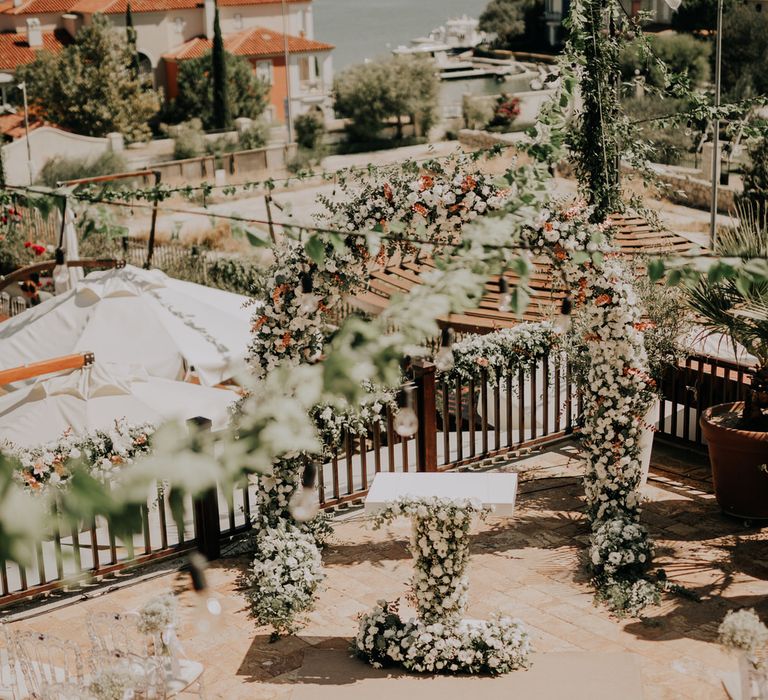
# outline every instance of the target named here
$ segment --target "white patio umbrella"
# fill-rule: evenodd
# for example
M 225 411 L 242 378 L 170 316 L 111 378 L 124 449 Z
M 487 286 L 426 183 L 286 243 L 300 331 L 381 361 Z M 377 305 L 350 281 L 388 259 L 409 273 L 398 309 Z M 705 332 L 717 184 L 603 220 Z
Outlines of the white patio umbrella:
M 139 364 L 150 374 L 171 379 L 183 378 L 188 370 L 194 367 L 202 383 L 212 385 L 233 377 L 244 361 L 250 337 L 251 309 L 242 307 L 247 297 L 171 278 L 157 270 L 147 271 L 131 266 L 120 269 L 91 273 L 72 289 L 0 324 L 0 370 L 61 355 L 85 351 L 94 352 L 99 361 L 124 365 Z
M 159 424 L 172 419 L 184 420 L 200 416 L 210 419 L 214 430 L 225 428 L 229 419 L 229 405 L 238 398 L 237 392 L 149 376 L 144 370 L 135 366 L 127 369 L 101 364 L 39 380 L 30 385 L 0 397 L 0 443 L 7 440 L 21 447 L 31 447 L 57 440 L 69 428 L 76 434 L 112 427 L 115 420 L 125 418 L 129 424 Z

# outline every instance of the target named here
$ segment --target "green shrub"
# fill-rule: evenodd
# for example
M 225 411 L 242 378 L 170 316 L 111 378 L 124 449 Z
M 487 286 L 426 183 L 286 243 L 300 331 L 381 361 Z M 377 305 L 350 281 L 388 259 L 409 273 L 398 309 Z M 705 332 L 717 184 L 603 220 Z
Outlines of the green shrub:
M 765 217 L 768 213 L 768 129 L 765 134 L 749 147 L 750 164 L 744 168 L 744 189 L 742 200 L 750 206 L 759 217 Z
M 39 173 L 37 183 L 51 187 L 55 187 L 58 182 L 123 172 L 127 169 L 127 164 L 122 155 L 111 151 L 108 151 L 95 158 L 68 158 L 57 156 L 48 160 Z
M 247 258 L 231 257 L 218 257 L 209 263 L 207 274 L 207 284 L 229 291 L 245 295 L 251 295 L 257 287 L 257 282 L 263 273 L 263 267 L 256 262 Z
M 240 133 L 239 138 L 239 146 L 241 150 L 252 150 L 260 148 L 266 145 L 268 138 L 269 128 L 265 122 L 261 120 L 257 120 L 250 128 Z
M 294 121 L 294 125 L 296 136 L 296 140 L 299 146 L 309 150 L 314 149 L 320 141 L 325 131 L 325 126 L 321 118 L 317 115 L 313 113 L 308 113 L 297 116 Z
M 690 35 L 680 34 L 650 36 L 649 41 L 656 56 L 663 60 L 672 75 L 687 72 L 693 84 L 697 85 L 710 80 L 710 44 Z M 663 75 L 659 69 L 656 58 L 645 54 L 639 41 L 622 45 L 619 55 L 619 67 L 623 81 L 633 81 L 636 76 L 635 71 L 639 71 L 649 85 L 660 88 L 664 85 Z
M 199 118 L 194 118 L 173 126 L 169 126 L 165 127 L 165 131 L 174 141 L 174 159 L 181 159 L 192 158 L 201 155 L 206 152 L 206 144 L 205 133 L 202 127 L 202 122 Z

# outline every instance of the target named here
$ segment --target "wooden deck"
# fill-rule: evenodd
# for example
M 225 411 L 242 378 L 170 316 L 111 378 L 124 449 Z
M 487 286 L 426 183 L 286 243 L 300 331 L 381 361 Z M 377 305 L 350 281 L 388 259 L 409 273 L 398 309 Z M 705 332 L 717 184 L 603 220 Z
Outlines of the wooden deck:
M 540 257 L 534 260 L 534 270 L 529 279 L 531 298 L 528 308 L 521 316 L 499 310 L 499 276 L 490 277 L 485 286 L 485 292 L 478 307 L 460 314 L 438 317 L 441 326 L 449 326 L 461 333 L 485 333 L 515 325 L 523 321 L 540 321 L 553 316 L 559 308 L 565 291 L 553 273 L 552 264 L 548 258 Z M 407 293 L 421 282 L 424 274 L 435 269 L 434 261 L 428 257 L 417 261 L 410 258 L 371 272 L 371 276 L 367 290 L 348 297 L 349 305 L 376 316 L 386 309 L 392 296 L 398 293 Z M 614 226 L 614 240 L 620 250 L 629 254 L 670 252 L 683 253 L 690 251 L 694 246 L 689 240 L 671 232 L 656 229 L 640 217 L 626 217 L 617 215 L 610 219 Z M 511 288 L 519 283 L 519 276 L 509 271 L 504 274 Z

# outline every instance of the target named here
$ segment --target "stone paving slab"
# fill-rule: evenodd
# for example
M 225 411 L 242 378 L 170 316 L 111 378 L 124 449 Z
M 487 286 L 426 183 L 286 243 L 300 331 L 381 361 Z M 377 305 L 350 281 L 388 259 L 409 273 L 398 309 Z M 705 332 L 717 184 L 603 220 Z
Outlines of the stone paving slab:
M 717 626 L 729 609 L 751 607 L 768 620 L 768 532 L 722 516 L 712 496 L 710 483 L 681 475 L 690 470 L 687 453 L 657 448 L 643 517 L 659 547 L 656 562 L 673 582 L 687 587 L 687 596 L 666 594 L 661 605 L 648 611 L 646 619 L 614 619 L 603 606 L 594 604 L 591 588 L 580 564 L 588 534 L 579 479 L 582 467 L 574 447 L 567 444 L 547 453 L 534 454 L 506 467 L 520 473 L 521 484 L 516 515 L 510 520 L 492 520 L 478 527 L 473 539 L 468 617 L 482 618 L 499 609 L 521 618 L 529 626 L 540 661 L 564 653 L 632 655 L 636 662 L 645 700 L 720 700 L 726 697 L 719 676 L 735 669 L 735 661 L 715 644 Z M 47 612 L 44 608 L 31 611 L 36 616 L 14 622 L 10 626 L 43 630 L 88 647 L 85 619 L 88 611 L 134 609 L 154 595 L 171 589 L 179 595 L 184 622 L 179 635 L 187 657 L 205 662 L 208 698 L 289 699 L 308 652 L 318 649 L 346 650 L 357 628 L 356 616 L 382 598 L 392 599 L 405 594 L 412 567 L 407 548 L 409 525 L 404 519 L 377 532 L 367 529 L 361 511 L 350 513 L 337 523 L 335 537 L 324 553 L 327 577 L 316 608 L 299 634 L 270 643 L 268 629 L 254 627 L 236 583 L 247 564 L 246 558 L 227 558 L 214 563 L 208 573 L 211 585 L 224 610 L 224 625 L 214 633 L 202 634 L 194 624 L 193 598 L 186 575 L 170 572 L 83 602 L 76 601 Z M 496 679 L 475 679 L 480 698 Z
M 467 676 L 447 677 L 410 674 L 396 670 L 377 670 L 362 664 L 343 650 L 311 649 L 305 653 L 304 662 L 295 679 L 291 700 L 389 700 L 393 698 L 428 700 L 462 700 L 475 694 L 485 700 L 508 700 L 512 698 L 559 698 L 573 700 L 643 700 L 638 662 L 633 655 L 625 653 L 583 653 L 565 652 L 534 655 L 532 669 L 490 679 Z

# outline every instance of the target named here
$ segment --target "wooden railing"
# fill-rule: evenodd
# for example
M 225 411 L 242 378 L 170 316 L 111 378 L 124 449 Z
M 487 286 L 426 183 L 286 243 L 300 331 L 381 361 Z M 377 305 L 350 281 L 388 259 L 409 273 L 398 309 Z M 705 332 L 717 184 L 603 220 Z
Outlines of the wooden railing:
M 419 426 L 415 435 L 405 438 L 396 434 L 393 411 L 387 411 L 382 422 L 369 425 L 365 435 L 343 434 L 336 451 L 319 468 L 319 500 L 326 510 L 363 499 L 377 472 L 443 471 L 562 438 L 574 429 L 583 408 L 569 365 L 561 355 L 547 355 L 532 363 L 528 369 L 493 381 L 486 372 L 477 381 L 445 382 L 430 363 L 415 363 L 413 377 Z M 35 562 L 26 568 L 0 561 L 0 605 L 70 585 L 76 581 L 99 576 L 195 548 L 216 553 L 220 541 L 247 530 L 255 515 L 256 485 L 237 487 L 231 500 L 219 490 L 196 502 L 186 501 L 183 528 L 176 527 L 167 498 L 161 488 L 153 489 L 142 512 L 142 531 L 129 540 L 117 538 L 109 522 L 102 517 L 65 532 L 56 513 L 51 513 L 49 535 L 37 546 Z M 658 436 L 693 446 L 703 446 L 697 416 L 710 405 L 741 399 L 749 382 L 748 369 L 737 364 L 703 356 L 691 356 L 677 369 L 670 370 L 662 385 L 664 398 Z
M 663 397 L 658 428 L 658 436 L 668 440 L 701 448 L 704 444 L 699 418 L 704 410 L 714 405 L 743 400 L 747 389 L 751 382 L 751 375 L 748 367 L 734 362 L 703 355 L 691 355 L 679 367 L 670 369 L 664 378 L 661 388 Z

